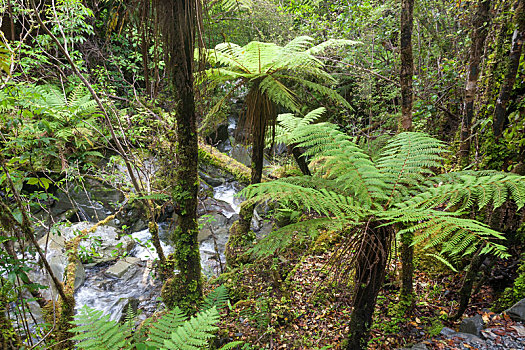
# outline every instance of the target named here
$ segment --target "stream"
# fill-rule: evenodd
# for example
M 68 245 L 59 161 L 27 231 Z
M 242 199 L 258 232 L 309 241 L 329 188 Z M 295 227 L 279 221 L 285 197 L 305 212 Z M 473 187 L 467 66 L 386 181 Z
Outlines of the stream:
M 79 254 L 83 262 L 77 265 L 75 284 L 76 311 L 85 305 L 109 313 L 112 320 L 122 320 L 129 306 L 138 311 L 139 320 L 148 317 L 159 308 L 160 300 L 161 281 L 155 277 L 154 265 L 157 257 L 143 213 L 131 206 L 121 216 L 100 227 L 80 243 Z M 69 220 L 73 223 L 52 228 L 43 225 L 36 228 L 40 245 L 46 248 L 46 257 L 55 274 L 62 280 L 67 261 L 64 243 L 83 230 L 91 228 L 95 223 L 114 213 L 115 204 L 124 202 L 123 194 L 95 180 L 86 180 L 81 191 L 73 190 L 73 184 L 57 194 L 57 199 L 47 212 L 34 213 L 42 222 L 51 222 L 50 217 L 57 221 Z M 236 195 L 242 188 L 233 178 L 219 169 L 202 164 L 198 173 L 209 185 L 203 184 L 206 196 L 200 199 L 198 207 L 199 225 L 198 237 L 203 275 L 208 278 L 220 274 L 227 264 L 224 253 L 231 225 L 237 220 L 241 201 Z M 102 171 L 113 178 L 115 188 L 130 183 L 129 178 L 122 163 L 109 160 Z M 229 136 L 218 143 L 218 148 L 240 161 L 249 162 L 248 151 Z M 174 251 L 169 240 L 173 220 L 168 213 L 159 220 L 159 236 L 165 256 Z M 145 160 L 135 175 L 149 188 L 157 168 L 155 159 L 150 158 Z M 39 267 L 29 273 L 32 281 L 51 287 L 41 292 L 48 299 L 56 299 L 57 295 L 49 278 Z M 231 117 L 227 125 L 227 134 L 231 135 L 235 126 L 234 121 Z M 265 224 L 260 220 L 254 219 L 254 228 L 259 231 Z M 40 318 L 37 308 L 33 307 L 36 318 Z M 266 224 L 265 231 L 272 227 Z
M 76 290 L 75 297 L 77 310 L 85 305 L 111 314 L 111 319 L 120 320 L 130 304 L 134 309 L 138 308 L 144 317 L 151 315 L 158 308 L 161 285 L 160 281 L 154 277 L 153 262 L 157 257 L 155 250 L 150 241 L 151 235 L 148 228 L 129 234 L 135 243 L 133 247 L 125 258 L 119 260 L 115 263 L 111 262 L 84 265 L 86 278 L 82 285 Z M 214 188 L 214 198 L 207 198 L 199 204 L 200 224 L 199 240 L 202 270 L 205 276 L 209 277 L 219 274 L 225 266 L 226 260 L 224 254 L 230 225 L 236 220 L 239 209 L 239 201 L 235 196 L 239 187 L 236 182 L 223 184 Z M 169 242 L 170 224 L 162 221 L 159 225 L 159 234 L 165 255 L 169 254 L 174 251 Z

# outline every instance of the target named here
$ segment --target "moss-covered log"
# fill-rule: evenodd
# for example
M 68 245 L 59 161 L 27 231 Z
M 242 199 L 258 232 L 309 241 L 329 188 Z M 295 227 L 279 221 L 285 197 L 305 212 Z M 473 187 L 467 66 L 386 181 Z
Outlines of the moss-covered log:
M 221 152 L 216 148 L 212 146 L 207 144 L 203 141 L 199 139 L 199 160 L 203 162 L 222 169 L 232 175 L 235 179 L 241 183 L 245 184 L 249 184 L 251 179 L 251 169 L 243 164 L 225 154 Z

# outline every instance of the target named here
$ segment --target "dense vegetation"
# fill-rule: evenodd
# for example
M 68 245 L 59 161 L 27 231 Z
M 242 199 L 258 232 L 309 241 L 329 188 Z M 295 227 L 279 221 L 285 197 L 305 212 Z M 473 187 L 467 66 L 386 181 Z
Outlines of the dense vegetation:
M 0 1 L 0 349 L 282 349 L 394 349 L 437 336 L 444 326 L 455 328 L 466 315 L 498 313 L 525 298 L 525 49 L 525 0 L 349 0 L 160 0 L 146 1 L 92 0 Z M 237 210 L 213 196 L 232 187 L 243 202 Z M 109 306 L 84 293 L 83 285 L 117 296 Z M 117 294 L 113 288 L 120 281 L 126 281 Z M 83 305 L 87 301 L 106 314 Z

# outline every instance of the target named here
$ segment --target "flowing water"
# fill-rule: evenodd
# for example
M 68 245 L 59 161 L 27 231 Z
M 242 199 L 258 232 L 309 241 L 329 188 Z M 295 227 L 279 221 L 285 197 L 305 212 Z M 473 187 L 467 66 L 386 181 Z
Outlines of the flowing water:
M 150 241 L 151 235 L 148 228 L 131 234 L 136 243 L 135 247 L 129 252 L 129 257 L 136 258 L 128 265 L 124 262 L 124 273 L 119 277 L 108 273 L 109 269 L 114 263 L 107 263 L 85 266 L 87 276 L 85 282 L 75 293 L 77 310 L 85 305 L 111 314 L 111 319 L 120 320 L 129 304 L 140 309 L 145 317 L 150 314 L 158 307 L 161 284 L 159 280 L 154 278 L 153 260 L 157 258 L 156 252 Z M 214 198 L 206 209 L 206 213 L 212 213 L 201 231 L 208 230 L 209 235 L 204 237 L 200 243 L 201 263 L 204 275 L 211 276 L 220 273 L 225 264 L 224 250 L 228 237 L 229 228 L 239 210 L 239 199 L 235 197 L 239 187 L 238 183 L 232 182 L 214 188 Z M 170 228 L 168 223 L 159 223 L 159 234 L 163 250 L 166 256 L 174 251 L 168 241 Z

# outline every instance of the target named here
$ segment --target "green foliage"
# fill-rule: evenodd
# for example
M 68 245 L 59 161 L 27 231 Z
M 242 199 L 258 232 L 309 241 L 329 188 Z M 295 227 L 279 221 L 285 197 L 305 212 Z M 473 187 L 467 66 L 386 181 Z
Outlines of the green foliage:
M 95 350 L 112 349 L 117 349 L 130 348 L 126 338 L 130 335 L 131 331 L 127 324 L 122 325 L 115 321 L 109 320 L 110 314 L 104 315 L 102 311 L 91 309 L 85 305 L 76 316 L 73 324 L 76 326 L 69 331 L 76 334 L 72 339 L 80 342 L 76 345 L 81 349 L 91 349 Z
M 11 72 L 11 65 L 13 58 L 13 53 L 2 32 L 0 32 L 0 71 L 2 78 L 3 79 L 4 79 L 4 75 L 9 76 Z
M 322 123 L 313 125 L 304 125 L 297 128 L 290 137 L 294 144 L 307 149 L 305 154 L 312 159 L 313 176 L 292 177 L 250 186 L 242 191 L 242 195 L 254 202 L 272 200 L 287 205 L 293 205 L 329 218 L 333 224 L 339 223 L 341 227 L 362 225 L 373 220 L 385 225 L 401 224 L 405 227 L 399 234 L 407 231 L 416 233 L 415 244 L 424 243 L 426 248 L 439 246 L 441 250 L 439 256 L 443 259 L 457 258 L 474 251 L 479 244 L 484 244 L 483 253 L 490 253 L 501 257 L 508 256 L 503 245 L 497 243 L 503 236 L 480 222 L 460 217 L 466 210 L 486 207 L 490 203 L 495 209 L 507 200 L 514 200 L 521 209 L 525 204 L 525 178 L 512 174 L 470 171 L 435 175 L 442 168 L 443 143 L 425 134 L 413 132 L 400 134 L 388 141 L 377 160 L 373 160 L 344 133 L 331 124 Z M 285 239 L 279 243 L 290 244 Z M 291 226 L 289 232 L 296 230 Z
M 309 112 L 303 117 L 297 117 L 291 113 L 279 114 L 277 118 L 277 123 L 274 128 L 274 131 L 272 137 L 267 137 L 267 145 L 274 143 L 283 143 L 289 145 L 291 140 L 289 136 L 293 133 L 293 131 L 299 127 L 310 124 L 314 123 L 317 119 L 321 118 L 326 111 L 325 107 L 320 107 Z
M 207 58 L 213 68 L 207 70 L 206 74 L 209 80 L 216 85 L 234 81 L 235 85 L 211 110 L 209 115 L 213 116 L 221 107 L 225 100 L 230 97 L 234 90 L 242 86 L 247 87 L 250 91 L 248 96 L 260 96 L 252 101 L 247 98 L 248 112 L 246 116 L 247 125 L 255 127 L 257 131 L 273 125 L 276 117 L 271 111 L 270 107 L 263 105 L 261 101 L 265 101 L 274 106 L 279 105 L 293 111 L 299 111 L 298 97 L 291 86 L 301 86 L 308 90 L 316 92 L 349 108 L 347 101 L 334 91 L 322 84 L 335 84 L 336 80 L 323 69 L 324 64 L 313 55 L 320 52 L 331 46 L 353 45 L 357 43 L 349 40 L 330 40 L 313 47 L 313 39 L 307 36 L 302 36 L 294 39 L 284 46 L 268 43 L 253 41 L 242 47 L 232 43 L 220 43 L 212 50 L 208 50 Z M 254 113 L 261 113 L 263 120 L 257 121 Z M 266 111 L 260 111 L 260 107 L 264 107 Z
M 497 301 L 494 307 L 494 311 L 500 312 L 508 308 L 525 297 L 525 255 L 522 255 L 520 267 L 518 269 L 518 276 L 515 280 L 512 287 L 507 287 Z
M 171 332 L 170 338 L 164 341 L 164 348 L 171 350 L 198 350 L 206 347 L 209 339 L 213 337 L 212 333 L 218 330 L 218 327 L 214 325 L 219 321 L 219 314 L 215 307 L 208 310 L 199 312 L 196 316 L 192 317 L 182 325 Z
M 150 330 L 149 336 L 151 345 L 155 346 L 156 348 L 160 348 L 164 346 L 164 341 L 170 338 L 171 334 L 175 328 L 179 327 L 185 322 L 187 318 L 185 314 L 176 306 L 174 309 L 170 311 L 153 324 Z
M 228 291 L 227 287 L 225 285 L 221 285 L 209 293 L 205 298 L 203 304 L 200 309 L 204 311 L 211 309 L 215 307 L 219 310 L 221 310 L 228 306 L 229 302 L 229 298 Z
M 143 327 L 137 332 L 132 332 L 134 321 L 134 313 L 129 310 L 124 325 L 109 320 L 110 315 L 103 315 L 102 311 L 97 311 L 86 306 L 82 308 L 73 321 L 74 327 L 69 331 L 77 334 L 71 339 L 80 341 L 76 346 L 81 349 L 113 350 L 122 349 L 158 349 L 195 350 L 208 348 L 208 343 L 218 329 L 217 324 L 220 317 L 218 309 L 223 308 L 229 303 L 227 290 L 225 286 L 220 286 L 211 292 L 205 300 L 200 312 L 189 319 L 180 308 L 176 307 L 154 322 L 148 319 Z M 223 346 L 220 350 L 234 349 L 244 342 L 233 342 Z

